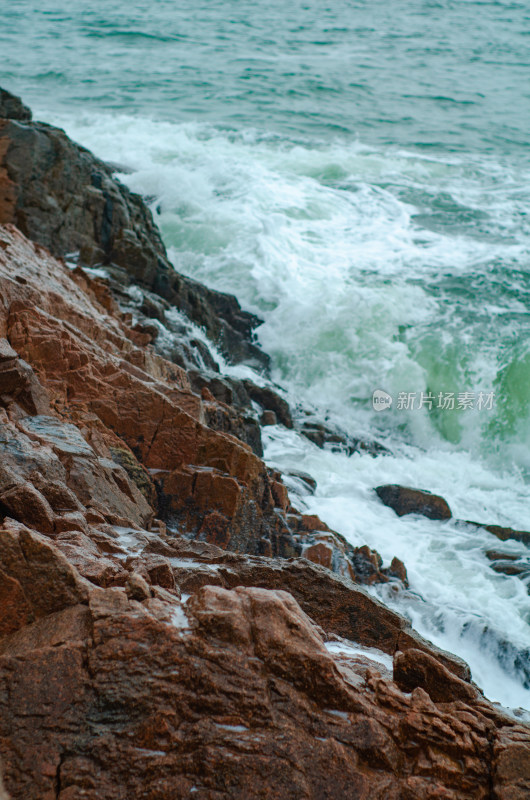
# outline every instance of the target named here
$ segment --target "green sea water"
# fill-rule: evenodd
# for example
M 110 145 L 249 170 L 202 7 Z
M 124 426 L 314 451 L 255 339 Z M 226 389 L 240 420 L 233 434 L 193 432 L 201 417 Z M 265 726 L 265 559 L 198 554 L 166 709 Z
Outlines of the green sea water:
M 525 155 L 530 119 L 528 79 L 530 18 L 529 3 L 504 0 L 382 0 L 376 4 L 365 0 L 296 0 L 288 4 L 274 0 L 266 3 L 244 0 L 156 0 L 149 2 L 114 0 L 74 0 L 61 6 L 48 0 L 1 3 L 2 23 L 0 33 L 3 81 L 22 91 L 29 102 L 67 110 L 86 107 L 144 114 L 175 121 L 202 119 L 230 128 L 251 127 L 294 136 L 358 136 L 367 143 Z

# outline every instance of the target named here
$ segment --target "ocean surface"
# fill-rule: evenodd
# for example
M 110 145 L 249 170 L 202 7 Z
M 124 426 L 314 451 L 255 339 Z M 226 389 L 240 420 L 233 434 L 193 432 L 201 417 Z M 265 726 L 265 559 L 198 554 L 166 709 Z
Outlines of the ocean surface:
M 357 545 L 368 543 L 388 561 L 395 554 L 407 565 L 411 589 L 400 596 L 384 588 L 371 590 L 410 618 L 422 635 L 465 658 L 487 696 L 510 707 L 530 707 L 530 573 L 523 579 L 494 572 L 484 552 L 492 548 L 528 559 L 528 548 L 514 541 L 502 543 L 486 532 L 416 517 L 400 518 L 379 502 L 372 489 L 382 483 L 401 483 L 443 494 L 457 517 L 530 530 L 530 82 L 530 7 L 527 2 L 475 0 L 304 0 L 259 2 L 215 0 L 72 0 L 65 11 L 49 0 L 1 0 L 0 84 L 23 97 L 38 118 L 64 127 L 72 137 L 122 168 L 124 183 L 147 197 L 176 268 L 214 287 L 235 293 L 244 307 L 261 315 L 258 339 L 273 359 L 272 377 L 293 404 L 311 409 L 315 418 L 385 444 L 391 452 L 376 458 L 321 450 L 296 433 L 276 426 L 264 429 L 267 461 L 283 470 L 303 469 L 318 479 L 317 493 L 295 500 Z M 384 410 L 373 409 L 373 391 L 388 392 L 393 404 Z M 241 375 L 247 368 L 225 366 L 226 371 Z

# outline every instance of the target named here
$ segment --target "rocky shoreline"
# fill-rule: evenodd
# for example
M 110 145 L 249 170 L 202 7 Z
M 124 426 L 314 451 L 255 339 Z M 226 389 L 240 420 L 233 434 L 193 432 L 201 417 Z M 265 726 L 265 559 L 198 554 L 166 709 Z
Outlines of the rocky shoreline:
M 6 797 L 17 798 L 321 798 L 489 798 L 521 800 L 530 792 L 530 729 L 487 701 L 471 681 L 467 665 L 421 638 L 404 619 L 370 597 L 361 585 L 384 581 L 400 592 L 407 583 L 405 566 L 396 558 L 387 567 L 369 547 L 354 548 L 317 518 L 295 510 L 283 477 L 262 462 L 261 424 L 295 425 L 317 445 L 380 453 L 379 443 L 354 440 L 311 419 L 301 424 L 272 385 L 225 377 L 200 333 L 206 334 L 230 363 L 247 363 L 267 375 L 268 359 L 252 337 L 259 320 L 241 309 L 235 297 L 215 292 L 173 271 L 147 206 L 113 177 L 113 170 L 52 126 L 37 122 L 17 98 L 0 91 L 0 610 L 0 750 Z M 291 476 L 311 492 L 312 476 Z

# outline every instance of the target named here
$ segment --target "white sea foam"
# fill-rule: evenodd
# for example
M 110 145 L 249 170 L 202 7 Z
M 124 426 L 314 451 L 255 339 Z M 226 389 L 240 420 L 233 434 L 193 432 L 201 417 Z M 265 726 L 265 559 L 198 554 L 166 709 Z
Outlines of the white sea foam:
M 327 641 L 325 644 L 327 650 L 332 654 L 342 655 L 353 658 L 360 656 L 368 659 L 382 665 L 391 672 L 393 668 L 393 661 L 391 656 L 375 648 L 361 646 L 351 642 Z

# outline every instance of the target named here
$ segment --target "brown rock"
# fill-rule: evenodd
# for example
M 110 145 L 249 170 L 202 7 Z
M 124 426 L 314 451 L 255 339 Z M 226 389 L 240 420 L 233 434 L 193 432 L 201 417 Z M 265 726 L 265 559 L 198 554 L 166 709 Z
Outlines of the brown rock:
M 209 635 L 237 645 L 250 655 L 255 655 L 266 663 L 272 671 L 284 677 L 304 689 L 312 692 L 314 698 L 323 703 L 350 705 L 352 701 L 340 678 L 332 659 L 324 646 L 311 621 L 302 611 L 291 595 L 283 591 L 272 591 L 256 588 L 237 588 L 234 593 L 218 587 L 206 586 L 193 596 L 188 605 L 202 630 L 206 630 Z
M 146 578 L 149 583 L 156 585 L 173 592 L 176 590 L 175 579 L 171 564 L 168 559 L 160 555 L 149 553 L 144 553 L 140 559 L 135 559 L 127 563 L 127 566 L 133 569 Z
M 275 412 L 270 410 L 265 410 L 262 414 L 260 419 L 262 426 L 269 426 L 276 425 L 278 421 Z
M 98 547 L 86 534 L 77 531 L 60 534 L 55 540 L 56 547 L 63 553 L 82 576 L 97 586 L 105 587 L 117 585 L 124 586 L 128 577 L 128 573 L 119 560 L 101 556 Z
M 0 360 L 0 404 L 8 409 L 15 404 L 27 413 L 34 414 L 46 414 L 49 410 L 49 402 L 46 392 L 35 375 L 29 364 L 18 358 L 15 352 L 13 358 L 5 358 Z M 9 350 L 13 352 L 11 346 Z
M 409 586 L 406 568 L 404 564 L 401 560 L 396 557 L 394 557 L 391 562 L 390 566 L 387 568 L 382 570 L 385 574 L 392 578 L 396 578 L 401 581 L 406 589 Z
M 205 517 L 198 532 L 198 538 L 216 546 L 226 549 L 229 547 L 231 538 L 230 531 L 230 521 L 226 516 L 214 510 Z
M 45 533 L 51 533 L 54 529 L 54 514 L 48 502 L 29 482 L 21 482 L 10 488 L 6 489 L 0 493 L 0 505 L 4 516 L 9 516 L 16 520 L 23 522 Z
M 530 544 L 530 532 L 522 531 L 500 526 L 470 521 L 459 521 L 466 525 L 483 528 L 495 536 L 502 541 L 506 541 L 511 539 L 522 542 L 526 544 Z
M 383 485 L 375 489 L 378 496 L 385 505 L 389 506 L 400 516 L 413 513 L 422 515 L 435 520 L 443 520 L 450 519 L 452 515 L 447 502 L 441 497 L 424 490 L 414 489 L 397 485 Z
M 530 795 L 530 731 L 528 726 L 515 726 L 511 728 L 502 728 L 495 740 L 494 751 L 494 773 L 495 797 L 499 800 L 526 800 Z
M 408 692 L 420 687 L 426 691 L 435 703 L 447 703 L 455 700 L 472 701 L 477 695 L 477 691 L 471 684 L 458 678 L 441 663 L 429 653 L 411 648 L 404 652 L 397 652 L 394 657 L 394 668 L 393 672 L 394 680 L 401 689 Z
M 32 610 L 25 596 L 19 581 L 0 570 L 0 636 L 12 633 L 32 621 L 33 621 L 33 615 Z
M 146 785 L 155 786 L 159 800 L 189 797 L 190 792 L 204 797 L 297 800 L 333 795 L 360 800 L 424 797 L 487 800 L 495 792 L 504 799 L 525 787 L 526 734 L 505 717 L 497 731 L 473 706 L 454 701 L 437 707 L 420 688 L 407 695 L 378 673 L 362 670 L 367 676 L 356 681 L 353 661 L 348 681 L 324 646 L 315 626 L 286 592 L 247 588 L 234 591 L 205 587 L 184 606 L 159 599 L 131 600 L 121 589 L 93 590 L 89 609 L 76 606 L 57 612 L 2 640 L 0 647 L 0 743 L 7 787 L 13 798 L 55 796 L 59 780 L 59 797 L 89 796 L 101 800 L 140 796 Z M 490 759 L 492 741 L 497 753 L 493 778 Z
M 149 586 L 147 582 L 140 574 L 134 572 L 129 575 L 125 586 L 128 598 L 141 602 L 151 596 Z
M 504 541 L 511 539 L 522 542 L 526 544 L 530 544 L 530 532 L 516 530 L 496 525 L 484 525 L 485 529 L 501 540 Z
M 524 577 L 530 574 L 530 562 L 522 560 L 519 564 L 512 561 L 503 560 L 494 562 L 490 565 L 493 570 L 499 573 Z
M 12 658 L 19 658 L 47 647 L 58 647 L 70 641 L 84 642 L 91 634 L 91 617 L 87 605 L 77 604 L 38 619 L 23 629 L 18 630 L 14 635 L 6 636 L 0 639 L 0 655 L 6 655 Z
M 34 475 L 34 484 L 46 499 L 56 514 L 65 514 L 78 512 L 83 510 L 83 507 L 73 492 L 64 484 L 58 481 L 52 480 L 46 480 L 44 476 L 40 479 Z M 103 517 L 99 517 L 99 521 L 104 521 Z
M 79 531 L 88 533 L 89 527 L 85 517 L 81 512 L 77 511 L 78 512 L 69 512 L 65 513 L 61 516 L 56 517 L 55 522 L 55 533 L 57 534 L 69 531 Z
M 304 552 L 304 557 L 315 564 L 319 564 L 329 569 L 333 568 L 332 567 L 333 550 L 332 546 L 324 542 L 317 542 L 317 543 L 309 546 Z
M 456 676 L 466 681 L 470 680 L 469 666 L 456 656 L 439 649 L 413 631 L 406 620 L 373 598 L 361 587 L 352 583 L 349 579 L 303 559 L 276 560 L 267 558 L 243 556 L 221 550 L 206 543 L 174 539 L 171 544 L 174 556 L 179 558 L 178 582 L 182 591 L 188 593 L 197 591 L 199 587 L 214 583 L 228 589 L 243 586 L 257 586 L 270 589 L 282 589 L 290 592 L 307 615 L 330 635 L 337 635 L 383 651 L 392 655 L 398 650 L 404 651 L 412 648 L 434 654 L 437 660 Z
M 494 561 L 498 560 L 515 561 L 521 557 L 518 555 L 512 554 L 501 551 L 495 550 L 489 550 L 484 553 L 489 560 Z
M 27 607 L 31 610 L 32 615 L 37 618 L 85 600 L 87 596 L 87 591 L 77 572 L 51 542 L 41 535 L 16 522 L 7 519 L 0 528 L 0 563 L 3 573 L 16 582 L 23 592 Z

